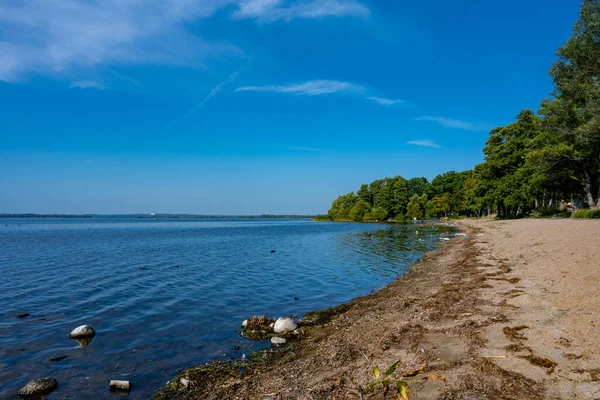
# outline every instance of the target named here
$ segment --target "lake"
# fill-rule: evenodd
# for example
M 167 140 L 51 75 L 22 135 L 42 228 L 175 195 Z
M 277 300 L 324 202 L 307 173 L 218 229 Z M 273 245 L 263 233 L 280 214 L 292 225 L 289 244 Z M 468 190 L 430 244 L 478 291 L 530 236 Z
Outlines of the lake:
M 48 376 L 58 380 L 59 386 L 49 397 L 59 399 L 119 398 L 107 391 L 110 379 L 131 380 L 130 399 L 146 399 L 184 367 L 215 360 L 238 358 L 268 344 L 248 341 L 239 335 L 241 321 L 255 314 L 274 318 L 287 315 L 301 316 L 307 312 L 337 305 L 379 289 L 407 271 L 408 267 L 425 252 L 434 249 L 449 232 L 449 227 L 394 224 L 324 223 L 295 219 L 178 219 L 93 218 L 89 219 L 0 219 L 0 399 L 12 398 L 29 380 Z M 89 345 L 82 347 L 68 336 L 71 330 L 82 324 L 92 325 L 97 333 Z

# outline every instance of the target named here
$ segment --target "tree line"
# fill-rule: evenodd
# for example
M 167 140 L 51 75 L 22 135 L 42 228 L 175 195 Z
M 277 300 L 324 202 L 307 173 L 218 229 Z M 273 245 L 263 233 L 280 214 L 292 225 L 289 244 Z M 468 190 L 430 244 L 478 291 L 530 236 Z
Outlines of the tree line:
M 549 72 L 554 84 L 554 89 L 550 96 L 542 101 L 538 111 L 524 110 L 517 115 L 516 121 L 506 126 L 492 129 L 484 148 L 484 162 L 467 171 L 459 172 L 451 171 L 437 176 L 430 182 L 425 178 L 404 179 L 400 176 L 381 179 L 362 185 L 359 190 L 337 197 L 324 219 L 362 221 L 374 221 L 436 218 L 455 215 L 480 216 L 495 214 L 502 219 L 524 216 L 533 212 L 548 213 L 558 210 L 562 201 L 569 201 L 584 207 L 600 207 L 600 0 L 583 0 L 579 17 L 574 27 L 572 35 L 563 46 L 559 47 Z

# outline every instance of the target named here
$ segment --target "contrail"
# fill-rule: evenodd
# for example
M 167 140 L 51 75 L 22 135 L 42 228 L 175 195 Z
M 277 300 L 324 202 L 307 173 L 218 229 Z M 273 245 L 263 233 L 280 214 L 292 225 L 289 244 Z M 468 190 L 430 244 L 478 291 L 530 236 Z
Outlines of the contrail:
M 189 118 L 199 110 L 219 92 L 222 88 L 222 87 L 235 81 L 238 77 L 242 68 L 241 68 L 231 74 L 227 79 L 217 84 L 205 98 L 193 108 L 184 115 L 171 121 L 167 126 L 167 129 L 171 127 L 182 120 Z

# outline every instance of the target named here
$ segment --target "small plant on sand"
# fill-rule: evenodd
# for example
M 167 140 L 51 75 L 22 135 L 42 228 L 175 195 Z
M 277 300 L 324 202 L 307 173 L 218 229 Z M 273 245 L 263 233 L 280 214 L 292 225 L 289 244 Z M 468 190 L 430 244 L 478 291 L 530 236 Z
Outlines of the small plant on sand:
M 366 389 L 370 390 L 374 390 L 377 386 L 382 385 L 384 389 L 384 397 L 389 391 L 391 386 L 395 384 L 397 391 L 397 398 L 400 400 L 408 400 L 408 387 L 406 381 L 399 379 L 392 378 L 391 375 L 393 374 L 400 363 L 400 360 L 389 367 L 382 377 L 379 367 L 375 366 L 373 369 L 373 374 L 375 378 L 373 382 L 366 386 Z

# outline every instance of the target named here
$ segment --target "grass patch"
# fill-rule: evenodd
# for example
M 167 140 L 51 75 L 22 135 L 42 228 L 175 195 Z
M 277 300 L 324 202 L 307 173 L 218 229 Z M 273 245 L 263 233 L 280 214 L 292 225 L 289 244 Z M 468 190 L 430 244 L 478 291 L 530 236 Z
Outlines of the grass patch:
M 571 218 L 584 219 L 596 219 L 600 218 L 600 207 L 597 208 L 583 209 L 581 209 L 576 211 L 572 214 Z
M 561 211 L 557 209 L 554 209 L 550 210 L 544 210 L 537 212 L 533 212 L 530 217 L 533 218 L 555 218 L 557 217 L 568 218 L 571 216 L 571 212 L 565 210 Z
M 283 350 L 264 349 L 253 352 L 246 360 L 228 361 L 215 361 L 199 366 L 186 369 L 182 371 L 162 389 L 158 391 L 153 395 L 152 400 L 185 399 L 198 399 L 203 398 L 203 393 L 216 386 L 227 385 L 235 386 L 241 377 L 251 371 L 259 370 L 272 364 L 287 353 Z M 187 386 L 181 381 L 187 379 Z
M 343 304 L 338 306 L 325 309 L 325 310 L 309 312 L 305 314 L 304 318 L 302 320 L 302 325 L 307 326 L 323 325 L 331 320 L 338 315 L 347 311 L 352 307 L 348 304 Z

